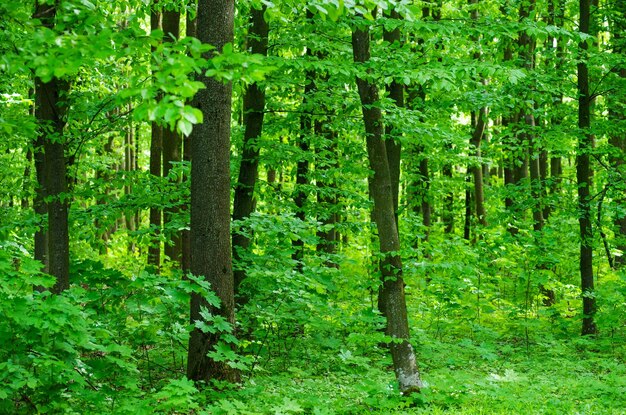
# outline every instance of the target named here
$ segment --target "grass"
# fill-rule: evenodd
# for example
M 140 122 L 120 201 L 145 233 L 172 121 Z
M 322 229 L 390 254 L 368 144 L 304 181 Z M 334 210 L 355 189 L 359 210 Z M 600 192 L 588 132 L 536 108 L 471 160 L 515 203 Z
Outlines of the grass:
M 382 352 L 370 355 L 368 359 L 355 356 L 353 362 L 345 358 L 330 358 L 337 366 L 319 366 L 312 360 L 299 365 L 294 360 L 280 375 L 264 376 L 262 372 L 246 381 L 244 388 L 222 397 L 210 410 L 216 414 L 411 414 L 437 415 L 444 414 L 469 415 L 492 414 L 590 414 L 626 414 L 626 366 L 624 362 L 625 348 L 616 350 L 602 341 L 553 341 L 533 345 L 529 348 L 504 342 L 493 344 L 450 340 L 425 342 L 421 349 L 423 379 L 427 385 L 420 397 L 400 397 L 395 388 L 389 360 Z M 270 373 L 280 373 L 275 366 Z

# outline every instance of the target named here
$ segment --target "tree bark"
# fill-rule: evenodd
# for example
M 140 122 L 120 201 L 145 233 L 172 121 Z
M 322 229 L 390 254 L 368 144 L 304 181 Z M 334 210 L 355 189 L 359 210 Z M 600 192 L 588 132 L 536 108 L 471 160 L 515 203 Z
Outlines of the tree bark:
M 181 233 L 181 267 L 184 274 L 188 273 L 191 269 L 191 245 L 190 232 L 188 229 L 184 229 Z M 193 12 L 188 8 L 186 15 L 186 37 L 196 37 L 196 18 L 195 16 L 197 8 L 197 2 L 193 1 L 189 7 L 193 7 Z M 191 135 L 183 137 L 183 160 L 191 163 Z M 187 181 L 189 177 L 185 176 L 183 182 Z M 187 209 L 188 207 L 184 205 L 183 209 Z
M 167 177 L 174 166 L 174 163 L 180 163 L 182 158 L 181 152 L 182 142 L 182 138 L 175 128 L 167 127 L 163 128 L 162 147 L 163 151 L 162 160 L 163 177 Z M 171 43 L 179 39 L 180 29 L 180 12 L 167 10 L 163 12 L 163 21 L 164 41 Z M 164 253 L 170 260 L 175 262 L 180 265 L 181 261 L 182 250 L 181 231 L 169 229 L 167 233 L 167 240 L 164 247 Z M 178 213 L 179 209 L 175 207 L 168 207 L 163 210 L 163 219 L 164 229 L 172 221 L 172 217 Z M 173 183 L 180 184 L 181 182 L 180 177 L 172 180 Z
M 590 153 L 593 142 L 593 136 L 590 130 L 591 124 L 591 99 L 589 87 L 589 73 L 587 64 L 588 54 L 588 46 L 585 40 L 578 45 L 582 56 L 577 66 L 578 74 L 578 125 L 580 132 L 576 165 L 578 192 L 579 225 L 580 231 L 580 268 L 583 308 L 582 335 L 589 335 L 598 333 L 594 318 L 596 310 L 596 303 L 594 293 L 593 258 L 590 185 L 591 176 L 590 171 Z M 579 0 L 580 24 L 579 32 L 588 34 L 590 27 L 590 0 Z
M 626 215 L 624 211 L 626 207 L 626 199 L 623 195 L 625 185 L 617 186 L 617 195 L 614 199 L 614 203 L 618 206 L 613 222 L 613 226 L 615 237 L 615 245 L 623 254 L 615 256 L 615 268 L 622 268 L 626 262 Z M 611 45 L 614 53 L 624 57 L 626 53 L 626 3 L 615 0 L 611 6 L 614 12 L 613 18 L 610 22 L 612 39 Z M 619 130 L 612 131 L 609 136 L 610 151 L 609 160 L 614 176 L 622 177 L 626 163 L 626 139 L 623 132 Z M 624 93 L 616 91 L 608 96 L 609 119 L 615 124 L 623 123 L 626 117 L 619 109 L 625 98 Z M 626 79 L 626 67 L 620 67 L 613 70 L 620 79 Z
M 254 191 L 258 177 L 258 171 L 260 150 L 258 140 L 262 134 L 265 104 L 265 88 L 257 83 L 253 83 L 247 89 L 243 99 L 243 108 L 245 128 L 243 140 L 242 157 L 234 197 L 233 220 L 242 220 L 247 218 L 254 212 L 256 203 Z M 267 55 L 267 46 L 269 30 L 269 26 L 264 17 L 267 6 L 262 4 L 261 9 L 252 8 L 250 13 L 250 25 L 248 43 L 250 52 L 254 54 Z M 247 228 L 246 232 L 235 232 L 232 237 L 232 251 L 234 263 L 239 266 L 234 270 L 235 290 L 240 302 L 245 302 L 239 291 L 240 284 L 246 277 L 245 269 L 241 263 L 241 252 L 249 248 L 251 238 L 245 235 L 253 231 Z
M 316 90 L 315 81 L 315 71 L 311 70 L 307 70 L 305 74 L 305 85 L 302 104 L 302 113 L 300 117 L 300 134 L 297 135 L 297 144 L 299 148 L 300 156 L 297 162 L 296 169 L 296 181 L 293 199 L 296 207 L 296 216 L 300 221 L 304 222 L 306 218 L 305 211 L 305 204 L 307 200 L 307 196 L 306 187 L 309 183 L 309 164 L 308 155 L 310 147 L 309 142 L 313 125 L 311 113 L 311 99 Z M 296 263 L 296 269 L 302 272 L 304 253 L 304 241 L 299 237 L 291 241 L 293 250 L 292 258 Z M 307 56 L 313 56 L 312 50 L 307 48 Z M 307 11 L 307 16 L 310 20 L 313 16 L 311 11 Z
M 393 201 L 396 223 L 398 223 L 399 190 L 400 178 L 400 165 L 402 149 L 400 140 L 396 139 L 393 125 L 387 124 L 385 127 L 385 145 L 390 174 Z M 394 80 L 388 86 L 389 96 L 396 106 L 401 108 L 404 107 L 404 85 Z M 392 30 L 383 30 L 383 39 L 391 45 L 401 41 L 401 36 L 400 29 L 396 27 Z M 402 19 L 397 10 L 392 10 L 389 17 L 392 19 Z
M 477 113 L 473 114 L 473 130 L 470 142 L 476 161 L 470 166 L 470 170 L 474 184 L 474 199 L 475 215 L 478 222 L 483 227 L 487 226 L 486 212 L 484 192 L 483 165 L 481 161 L 481 144 L 487 122 L 487 108 L 481 108 Z
M 465 233 L 466 239 L 469 239 L 469 230 L 471 223 L 467 215 L 471 215 L 472 205 L 475 211 L 475 215 L 478 222 L 483 227 L 487 226 L 484 190 L 483 165 L 481 159 L 481 147 L 487 123 L 488 110 L 485 106 L 476 111 L 473 111 L 471 115 L 472 123 L 472 134 L 470 140 L 471 151 L 476 160 L 468 169 L 470 171 L 474 184 L 473 204 L 466 210 L 466 220 Z M 469 3 L 472 8 L 470 12 L 472 20 L 478 20 L 478 9 L 476 8 L 479 0 L 469 0 Z M 481 53 L 477 50 L 473 55 L 474 60 L 478 63 L 481 59 Z M 480 38 L 474 37 L 474 42 L 478 43 Z M 470 202 L 466 196 L 466 203 Z M 481 83 L 484 83 L 484 79 L 481 79 Z
M 161 210 L 157 205 L 150 208 L 149 216 L 150 230 L 152 235 L 148 251 L 148 264 L 154 268 L 154 271 L 158 273 L 160 269 L 161 259 L 160 239 L 162 214 Z M 155 181 L 161 177 L 161 166 L 163 133 L 163 129 L 155 122 L 151 122 L 151 139 L 150 150 L 149 171 Z M 161 13 L 156 10 L 155 7 L 158 0 L 153 0 L 152 8 L 150 16 L 150 23 L 152 31 L 161 29 Z M 155 50 L 153 46 L 152 50 L 153 54 Z
M 137 138 L 134 135 L 133 125 L 131 121 L 125 134 L 124 159 L 124 170 L 127 172 L 131 172 L 135 170 L 136 159 L 135 148 L 135 142 Z M 124 214 L 126 228 L 128 232 L 132 232 L 136 230 L 137 223 L 135 220 L 135 211 L 126 211 Z M 124 191 L 125 195 L 131 195 L 133 192 L 133 187 L 130 182 L 124 186 Z M 135 251 L 134 239 L 129 238 L 128 247 L 128 251 L 131 253 Z M 129 105 L 129 111 L 133 111 L 129 103 Z
M 37 77 L 35 81 L 36 106 L 35 113 L 39 126 L 39 133 L 42 138 L 44 155 L 43 164 L 43 180 L 47 202 L 48 226 L 47 252 L 48 256 L 48 272 L 57 279 L 52 292 L 59 293 L 69 288 L 69 236 L 68 221 L 69 201 L 66 166 L 64 130 L 69 86 L 67 81 L 53 77 L 48 83 Z M 48 28 L 54 28 L 57 8 L 53 5 L 36 3 L 35 17 L 41 20 L 42 24 Z
M 316 146 L 316 170 L 317 176 L 316 180 L 318 209 L 317 218 L 323 228 L 317 231 L 318 243 L 316 248 L 317 252 L 322 252 L 328 254 L 335 254 L 339 236 L 335 226 L 338 222 L 337 197 L 337 184 L 334 178 L 328 178 L 334 173 L 329 170 L 337 168 L 337 160 L 335 155 L 337 150 L 336 144 L 338 137 L 336 132 L 329 130 L 328 126 L 326 121 L 316 120 L 314 124 L 314 130 L 318 140 L 324 140 L 324 145 Z M 326 265 L 330 267 L 338 267 L 338 264 L 327 260 Z M 328 159 L 321 161 L 321 159 L 324 155 Z M 328 157 L 333 157 L 329 161 Z
M 402 271 L 402 262 L 399 254 L 400 244 L 395 216 L 392 183 L 383 133 L 382 116 L 380 108 L 376 107 L 379 100 L 376 84 L 357 77 L 357 84 L 361 102 L 366 135 L 366 144 L 370 166 L 374 173 L 370 180 L 370 192 L 374 202 L 373 217 L 377 226 L 381 257 L 380 261 L 381 287 L 379 291 L 379 303 L 387 320 L 386 334 L 395 339 L 389 344 L 396 376 L 401 393 L 419 392 L 423 386 L 417 366 L 415 353 L 409 341 L 410 337 Z M 354 61 L 361 64 L 370 60 L 370 48 L 369 29 L 358 27 L 353 29 L 352 38 Z
M 34 258 L 42 263 L 43 267 L 43 272 L 48 273 L 49 269 L 48 264 L 48 246 L 47 205 L 45 202 L 46 193 L 45 172 L 44 135 L 40 132 L 37 136 L 34 149 L 34 158 L 36 178 L 36 191 L 33 203 L 33 208 L 37 218 L 38 226 L 34 236 Z M 35 110 L 35 116 L 37 116 L 37 110 Z M 34 98 L 37 99 L 37 94 Z
M 191 296 L 190 317 L 191 322 L 202 321 L 201 311 L 205 309 L 214 314 L 219 314 L 234 327 L 235 323 L 234 304 L 234 280 L 232 270 L 230 221 L 230 133 L 232 85 L 201 74 L 196 78 L 207 87 L 198 91 L 193 104 L 203 112 L 204 123 L 194 126 L 191 139 L 192 153 L 191 194 L 191 273 L 207 280 L 221 301 L 219 309 L 209 305 L 203 297 L 195 293 Z M 222 333 L 206 333 L 196 328 L 192 332 L 189 341 L 187 375 L 189 379 L 200 381 L 215 379 L 238 381 L 239 373 L 225 362 L 216 361 L 206 355 L 220 340 Z M 234 0 L 201 0 L 198 5 L 197 26 L 197 37 L 201 42 L 213 45 L 218 54 L 228 42 L 233 42 Z M 206 59 L 211 58 L 212 54 L 206 53 Z

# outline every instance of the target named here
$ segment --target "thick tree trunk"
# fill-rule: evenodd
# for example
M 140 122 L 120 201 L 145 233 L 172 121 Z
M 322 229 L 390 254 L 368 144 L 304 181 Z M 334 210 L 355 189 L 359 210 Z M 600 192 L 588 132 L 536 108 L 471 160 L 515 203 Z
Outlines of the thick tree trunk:
M 589 88 L 589 73 L 587 63 L 588 56 L 587 52 L 588 46 L 585 40 L 579 44 L 582 56 L 577 66 L 578 72 L 578 90 L 579 94 L 578 125 L 580 132 L 578 151 L 576 158 L 580 239 L 580 268 L 583 308 L 582 335 L 597 334 L 597 328 L 594 321 L 596 306 L 594 288 L 593 263 L 593 246 L 590 186 L 591 175 L 590 170 L 590 153 L 593 142 L 593 137 L 590 131 L 591 123 L 591 98 Z M 580 32 L 588 34 L 590 26 L 590 0 L 579 0 L 580 12 Z
M 162 213 L 160 207 L 154 206 L 150 208 L 149 219 L 150 229 L 152 236 L 148 250 L 148 264 L 152 266 L 155 272 L 159 272 L 161 261 L 160 237 Z M 162 152 L 163 130 L 156 122 L 151 122 L 151 140 L 150 149 L 149 172 L 155 179 L 161 177 L 161 164 Z M 153 0 L 153 9 L 150 15 L 150 23 L 152 31 L 161 29 L 161 13 L 154 9 L 157 0 Z M 155 49 L 153 46 L 152 50 L 153 54 Z
M 168 177 L 170 170 L 174 167 L 174 163 L 180 163 L 181 159 L 182 136 L 174 129 L 176 128 L 163 127 L 163 135 L 162 139 L 163 147 L 162 161 L 163 177 Z M 180 29 L 180 12 L 167 10 L 163 12 L 163 20 L 164 42 L 172 42 L 179 39 Z M 164 247 L 164 253 L 171 261 L 181 264 L 182 247 L 181 232 L 177 230 L 169 230 L 167 234 L 167 241 Z M 172 217 L 178 213 L 179 209 L 168 207 L 163 210 L 163 219 L 164 227 L 172 221 Z M 182 183 L 179 177 L 172 181 L 177 184 Z
M 219 314 L 234 327 L 235 321 L 234 280 L 232 270 L 230 222 L 230 133 L 232 85 L 202 74 L 197 77 L 206 87 L 197 93 L 193 104 L 203 112 L 204 123 L 194 126 L 192 134 L 191 213 L 191 273 L 207 280 L 222 302 L 219 308 L 209 305 L 201 295 L 194 293 L 191 298 L 190 317 L 192 324 L 203 319 L 201 313 L 204 308 L 213 314 Z M 238 381 L 239 373 L 225 362 L 216 361 L 207 356 L 222 337 L 222 333 L 206 333 L 195 327 L 189 341 L 187 375 L 188 379 L 204 381 L 215 379 Z M 201 0 L 198 5 L 197 26 L 197 38 L 202 42 L 215 46 L 217 52 L 221 51 L 225 44 L 233 41 L 234 0 Z
M 36 105 L 35 113 L 40 129 L 39 133 L 42 138 L 44 155 L 43 182 L 47 201 L 48 229 L 47 251 L 48 257 L 48 272 L 57 279 L 52 292 L 59 293 L 69 288 L 69 231 L 68 227 L 69 199 L 67 181 L 65 150 L 65 141 L 63 135 L 69 88 L 69 82 L 54 77 L 49 82 L 44 82 L 39 78 L 35 78 L 35 96 Z M 35 17 L 40 19 L 45 27 L 53 28 L 56 14 L 56 6 L 36 3 Z
M 374 202 L 373 217 L 378 229 L 378 236 L 382 258 L 380 262 L 381 284 L 379 303 L 387 320 L 386 333 L 394 339 L 389 345 L 400 390 L 403 393 L 419 392 L 423 386 L 417 366 L 415 353 L 409 341 L 410 337 L 402 274 L 402 261 L 399 255 L 400 247 L 399 237 L 395 217 L 392 183 L 383 133 L 382 117 L 381 110 L 375 106 L 378 100 L 378 90 L 375 84 L 357 77 L 357 84 L 361 102 L 366 134 L 366 144 L 370 166 L 374 173 L 370 180 L 370 192 Z M 352 42 L 355 63 L 363 63 L 369 61 L 370 57 L 369 29 L 355 28 L 352 35 Z
M 258 172 L 260 149 L 257 141 L 261 137 L 263 125 L 265 104 L 265 89 L 257 83 L 252 83 L 248 88 L 243 99 L 243 107 L 245 128 L 241 163 L 237 183 L 235 187 L 233 215 L 233 220 L 240 220 L 248 218 L 255 209 L 254 191 L 258 177 Z M 251 52 L 255 54 L 267 55 L 267 47 L 269 26 L 264 17 L 267 6 L 262 5 L 261 9 L 252 8 L 250 18 L 251 25 L 249 31 L 248 45 Z M 246 232 L 237 232 L 233 234 L 232 241 L 233 261 L 239 266 L 234 270 L 235 290 L 239 297 L 239 301 L 245 302 L 239 291 L 239 286 L 246 276 L 245 270 L 241 262 L 241 252 L 248 249 L 252 238 L 248 236 L 252 230 L 247 228 Z

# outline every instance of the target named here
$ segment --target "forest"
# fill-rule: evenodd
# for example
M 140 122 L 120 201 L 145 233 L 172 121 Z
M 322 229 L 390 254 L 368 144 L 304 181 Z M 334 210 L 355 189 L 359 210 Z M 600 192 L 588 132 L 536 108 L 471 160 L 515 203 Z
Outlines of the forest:
M 0 414 L 317 414 L 507 414 L 626 414 L 626 0 L 80 0 L 19 0 L 0 3 Z

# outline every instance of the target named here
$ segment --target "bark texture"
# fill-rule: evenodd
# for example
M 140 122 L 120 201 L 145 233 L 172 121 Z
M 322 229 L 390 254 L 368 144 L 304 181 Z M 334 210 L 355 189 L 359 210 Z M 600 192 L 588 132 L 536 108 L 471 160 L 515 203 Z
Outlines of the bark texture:
M 374 202 L 373 217 L 377 226 L 381 257 L 380 261 L 381 287 L 379 293 L 379 303 L 387 320 L 386 333 L 396 340 L 389 344 L 396 376 L 401 393 L 419 392 L 423 386 L 418 369 L 414 350 L 409 341 L 410 338 L 402 272 L 402 261 L 399 255 L 400 245 L 394 209 L 392 182 L 383 134 L 382 115 L 381 110 L 376 105 L 379 99 L 376 84 L 357 77 L 357 84 L 361 102 L 366 135 L 366 144 L 370 166 L 374 173 L 370 180 L 369 188 Z M 367 62 L 370 58 L 370 48 L 369 29 L 358 27 L 353 29 L 352 40 L 354 59 L 357 63 Z
M 160 267 L 161 261 L 160 236 L 162 221 L 162 213 L 159 207 L 154 206 L 150 208 L 149 215 L 149 221 L 152 234 L 150 245 L 148 249 L 148 264 L 153 266 L 157 273 Z M 156 178 L 161 177 L 161 166 L 163 133 L 163 129 L 155 122 L 151 122 L 151 136 L 150 151 L 149 168 L 150 174 Z M 156 0 L 153 3 L 150 19 L 151 30 L 157 30 L 161 29 L 161 13 L 156 11 L 155 6 L 157 2 Z M 152 47 L 153 54 L 155 49 Z
M 53 77 L 48 83 L 37 77 L 35 77 L 35 115 L 39 125 L 39 143 L 43 145 L 43 169 L 39 158 L 37 175 L 40 182 L 40 188 L 45 189 L 43 193 L 47 200 L 48 229 L 47 248 L 48 272 L 57 279 L 52 292 L 59 293 L 69 288 L 69 232 L 68 227 L 69 197 L 68 193 L 64 135 L 65 119 L 67 107 L 66 103 L 69 86 L 67 81 Z M 36 3 L 35 17 L 41 20 L 45 27 L 53 28 L 55 24 L 56 10 L 56 5 Z M 36 255 L 43 255 L 39 249 Z M 43 212 L 39 204 L 36 208 Z M 39 239 L 40 245 L 45 239 Z M 42 157 L 38 152 L 37 157 Z
M 243 99 L 244 122 L 245 126 L 242 156 L 237 183 L 235 187 L 233 215 L 233 220 L 241 220 L 249 217 L 255 210 L 255 202 L 254 191 L 258 177 L 258 171 L 260 151 L 258 140 L 261 136 L 263 126 L 265 103 L 265 88 L 257 83 L 253 83 L 247 89 Z M 250 16 L 250 26 L 248 42 L 250 52 L 256 54 L 267 55 L 267 45 L 269 30 L 269 26 L 264 17 L 267 6 L 263 5 L 260 9 L 252 9 Z M 245 232 L 237 232 L 232 235 L 232 242 L 233 258 L 236 265 L 241 261 L 241 252 L 247 250 L 250 245 L 251 239 L 247 234 L 252 231 L 248 228 Z M 234 271 L 235 289 L 241 301 L 242 299 L 238 287 L 247 275 L 242 263 Z
M 593 142 L 593 136 L 590 131 L 591 123 L 591 99 L 589 87 L 589 73 L 587 63 L 587 56 L 588 44 L 584 41 L 578 44 L 583 57 L 577 65 L 578 75 L 579 106 L 578 111 L 579 142 L 576 160 L 580 238 L 580 264 L 581 286 L 583 301 L 583 308 L 582 335 L 597 334 L 597 329 L 594 319 L 596 304 L 594 291 L 592 232 L 592 221 L 590 187 L 591 176 L 590 163 L 590 153 Z M 589 33 L 590 23 L 590 0 L 579 0 L 580 14 L 580 33 Z
M 392 193 L 396 223 L 398 220 L 399 189 L 400 179 L 400 168 L 401 154 L 402 150 L 400 141 L 396 139 L 395 135 L 394 128 L 391 124 L 386 124 L 385 133 L 386 138 L 385 143 L 386 152 L 389 166 Z M 389 96 L 396 106 L 400 107 L 404 107 L 404 85 L 394 80 L 388 86 Z M 401 42 L 401 33 L 399 27 L 392 30 L 384 30 L 383 35 L 384 40 L 392 45 L 396 42 Z M 389 17 L 393 19 L 401 19 L 398 11 L 392 10 Z
M 192 156 L 191 193 L 191 273 L 207 280 L 221 301 L 221 307 L 217 308 L 209 305 L 204 298 L 192 293 L 190 312 L 191 323 L 202 320 L 201 311 L 205 309 L 212 314 L 220 314 L 234 327 L 235 322 L 234 305 L 234 282 L 232 270 L 230 220 L 230 131 L 232 86 L 202 74 L 197 77 L 207 87 L 198 92 L 194 100 L 194 105 L 201 110 L 204 116 L 204 122 L 194 127 L 191 140 Z M 211 379 L 238 381 L 238 372 L 223 362 L 216 361 L 207 356 L 220 339 L 221 333 L 206 333 L 196 328 L 192 332 L 189 341 L 187 375 L 189 379 L 207 381 Z M 233 41 L 234 0 L 202 0 L 198 2 L 197 37 L 200 41 L 216 46 L 216 51 L 221 51 L 225 44 Z
M 308 155 L 310 146 L 309 142 L 313 125 L 311 111 L 311 99 L 316 90 L 315 79 L 316 75 L 314 70 L 307 70 L 305 74 L 305 85 L 302 104 L 302 113 L 300 117 L 300 133 L 297 137 L 297 144 L 299 148 L 300 157 L 297 162 L 296 169 L 296 182 L 293 197 L 296 208 L 295 212 L 298 219 L 304 222 L 306 218 L 305 213 L 305 204 L 307 200 L 307 194 L 306 187 L 309 183 L 309 164 Z M 303 266 L 304 250 L 304 242 L 301 238 L 297 238 L 292 241 L 293 254 L 292 258 L 296 263 L 296 269 L 301 271 Z M 309 47 L 306 52 L 309 57 L 313 56 L 313 52 Z M 306 15 L 310 20 L 313 16 L 309 10 Z
M 191 245 L 190 232 L 188 229 L 184 229 L 181 233 L 181 267 L 184 273 L 190 272 L 191 267 Z M 196 37 L 196 19 L 195 15 L 197 7 L 197 3 L 193 0 L 190 5 L 193 9 L 193 14 L 189 8 L 188 9 L 186 15 L 186 37 Z M 183 160 L 191 163 L 191 135 L 190 135 L 183 138 Z M 183 182 L 186 182 L 187 178 L 183 178 Z M 188 207 L 184 205 L 183 209 L 187 209 Z
M 614 13 L 613 18 L 611 22 L 612 46 L 614 53 L 624 56 L 626 52 L 626 3 L 615 0 L 612 5 Z M 623 177 L 626 161 L 626 138 L 623 132 L 617 131 L 610 133 L 609 142 L 611 146 L 611 151 L 609 159 L 617 183 L 622 182 L 619 178 Z M 626 254 L 626 215 L 624 211 L 626 207 L 626 198 L 623 194 L 623 184 L 616 189 L 618 194 L 615 198 L 615 203 L 618 207 L 613 222 L 617 249 Z M 609 119 L 616 124 L 623 123 L 626 118 L 622 110 L 625 97 L 623 93 L 616 92 L 608 96 L 609 104 Z M 615 268 L 622 268 L 626 262 L 626 255 L 615 256 Z M 619 67 L 614 69 L 618 77 L 622 79 L 626 79 L 626 67 Z
M 175 163 L 180 163 L 182 158 L 182 138 L 175 128 L 163 127 L 163 136 L 162 140 L 163 146 L 162 160 L 163 172 L 163 177 L 167 177 L 174 166 Z M 179 38 L 180 30 L 180 12 L 167 10 L 163 12 L 163 20 L 164 42 L 173 42 Z M 177 230 L 169 230 L 167 237 L 168 241 L 164 247 L 164 254 L 171 260 L 181 264 L 182 247 L 181 232 Z M 174 215 L 176 215 L 179 209 L 174 207 L 169 207 L 164 209 L 163 214 L 163 219 L 164 227 L 171 222 Z M 180 178 L 177 178 L 172 181 L 180 185 L 181 182 Z

